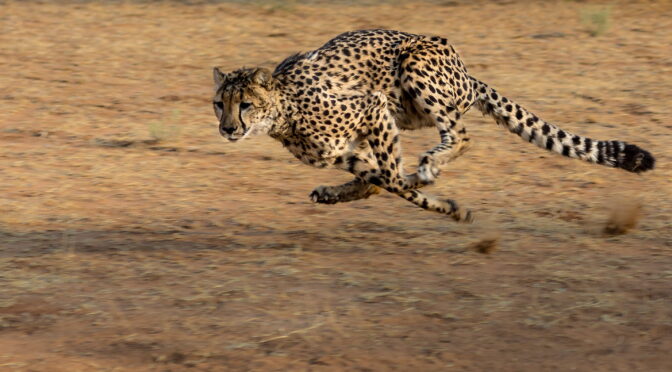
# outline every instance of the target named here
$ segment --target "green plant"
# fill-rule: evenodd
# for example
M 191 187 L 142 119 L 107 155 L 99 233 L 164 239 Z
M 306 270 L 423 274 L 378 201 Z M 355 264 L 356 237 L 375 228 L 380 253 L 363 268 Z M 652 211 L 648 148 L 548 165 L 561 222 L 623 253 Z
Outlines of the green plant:
M 297 0 L 258 0 L 253 3 L 255 4 L 263 9 L 272 13 L 277 11 L 292 12 L 297 4 Z
M 611 7 L 608 6 L 604 7 L 596 7 L 586 8 L 581 11 L 581 21 L 586 27 L 590 35 L 594 37 L 599 36 L 605 33 L 609 27 L 611 22 L 610 18 L 611 16 Z
M 163 122 L 150 122 L 148 128 L 150 137 L 157 142 L 164 142 L 168 140 L 173 139 L 178 137 L 180 133 L 180 126 L 178 125 L 180 117 L 181 116 L 179 110 L 173 110 L 170 120 L 171 124 L 166 124 Z

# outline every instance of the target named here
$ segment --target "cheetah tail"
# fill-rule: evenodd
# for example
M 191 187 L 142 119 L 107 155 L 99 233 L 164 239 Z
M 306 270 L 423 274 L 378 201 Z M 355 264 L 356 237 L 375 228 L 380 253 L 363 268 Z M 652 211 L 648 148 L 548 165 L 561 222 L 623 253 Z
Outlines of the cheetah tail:
M 501 95 L 486 84 L 472 77 L 472 84 L 477 95 L 476 106 L 483 114 L 492 116 L 498 124 L 506 127 L 509 131 L 518 135 L 525 140 L 547 150 L 569 157 L 581 159 L 590 162 L 612 167 L 618 167 L 630 172 L 638 173 L 653 169 L 655 164 L 655 158 L 647 151 L 635 145 L 615 140 L 605 141 L 595 140 L 565 131 L 541 119 L 521 106 Z

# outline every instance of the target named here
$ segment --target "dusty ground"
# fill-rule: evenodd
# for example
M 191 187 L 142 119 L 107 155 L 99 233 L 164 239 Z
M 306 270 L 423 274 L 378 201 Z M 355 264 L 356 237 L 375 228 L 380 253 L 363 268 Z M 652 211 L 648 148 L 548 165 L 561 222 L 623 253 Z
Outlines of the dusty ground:
M 553 371 L 664 371 L 672 369 L 672 170 L 672 108 L 672 5 L 668 2 L 611 2 L 608 31 L 592 37 L 580 14 L 596 10 L 587 1 L 392 3 L 377 6 L 315 5 L 276 2 L 251 4 L 100 3 L 0 2 L 0 338 L 0 370 L 39 371 L 345 371 Z M 218 135 L 210 104 L 212 67 L 272 66 L 291 52 L 316 48 L 339 32 L 375 26 L 448 36 L 461 52 L 472 73 L 545 118 L 573 131 L 601 139 L 626 139 L 649 149 L 658 157 L 658 169 L 641 176 L 550 155 L 521 141 L 474 112 L 465 119 L 477 146 L 446 171 L 430 192 L 453 197 L 476 212 L 475 225 L 459 225 L 389 195 L 335 206 L 313 205 L 306 196 L 315 185 L 345 182 L 350 176 L 335 171 L 315 170 L 298 163 L 276 143 L 262 137 L 238 144 L 225 143 Z M 642 205 L 639 226 L 623 236 L 602 235 L 611 210 L 633 203 Z M 430 130 L 403 135 L 409 161 L 438 140 Z M 499 237 L 495 251 L 486 256 L 470 249 L 482 239 Z

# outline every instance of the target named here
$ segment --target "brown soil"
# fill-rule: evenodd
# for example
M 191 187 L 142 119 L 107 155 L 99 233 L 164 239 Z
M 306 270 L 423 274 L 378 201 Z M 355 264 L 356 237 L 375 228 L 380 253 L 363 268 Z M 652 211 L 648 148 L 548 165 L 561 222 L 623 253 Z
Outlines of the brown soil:
M 464 1 L 425 3 L 396 2 L 379 5 L 313 5 L 294 2 L 218 3 L 127 2 L 106 3 L 0 2 L 0 370 L 39 371 L 447 371 L 672 371 L 672 180 L 670 144 L 672 140 L 672 5 L 668 2 L 610 2 L 609 28 L 594 37 L 583 13 L 600 10 L 586 1 Z M 450 37 L 473 74 L 548 120 L 593 138 L 630 140 L 657 155 L 658 169 L 640 176 L 556 156 L 530 146 L 474 112 L 465 119 L 476 144 L 428 191 L 453 198 L 476 211 L 476 224 L 462 225 L 385 194 L 341 205 L 313 205 L 307 196 L 314 186 L 348 181 L 348 174 L 309 168 L 299 163 L 277 143 L 262 137 L 230 145 L 219 138 L 211 107 L 211 67 L 272 66 L 292 52 L 313 49 L 341 31 L 382 27 Z M 622 235 L 605 235 L 605 225 L 620 203 L 638 206 L 638 226 Z M 433 130 L 403 134 L 409 164 L 439 138 Z

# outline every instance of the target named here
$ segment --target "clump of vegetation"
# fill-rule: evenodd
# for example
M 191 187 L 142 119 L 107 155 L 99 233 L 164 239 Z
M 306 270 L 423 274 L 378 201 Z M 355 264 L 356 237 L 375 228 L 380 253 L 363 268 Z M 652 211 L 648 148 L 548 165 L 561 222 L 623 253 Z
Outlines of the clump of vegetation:
M 634 228 L 639 220 L 641 213 L 642 206 L 640 202 L 630 202 L 626 201 L 622 202 L 616 203 L 617 206 L 612 210 L 603 231 L 606 235 L 621 235 Z
M 179 110 L 173 110 L 169 125 L 163 122 L 151 122 L 148 127 L 150 138 L 155 142 L 165 142 L 169 140 L 174 139 L 178 137 L 180 133 L 180 129 L 179 122 L 180 114 Z
M 587 29 L 589 34 L 594 37 L 602 35 L 607 31 L 610 26 L 611 20 L 611 7 L 589 7 L 591 8 L 586 8 L 581 11 L 581 21 Z
M 490 254 L 495 251 L 498 245 L 499 237 L 497 236 L 488 236 L 470 245 L 470 249 L 478 253 L 485 254 Z
M 278 11 L 292 12 L 297 4 L 297 0 L 259 0 L 252 2 L 263 9 L 272 13 Z

